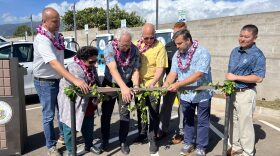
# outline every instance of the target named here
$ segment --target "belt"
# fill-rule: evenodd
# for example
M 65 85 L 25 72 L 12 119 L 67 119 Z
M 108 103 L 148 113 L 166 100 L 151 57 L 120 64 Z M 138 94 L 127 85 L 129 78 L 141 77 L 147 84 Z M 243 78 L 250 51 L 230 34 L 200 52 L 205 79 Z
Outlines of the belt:
M 35 80 L 42 81 L 46 81 L 55 82 L 61 80 L 59 79 L 48 79 L 44 78 L 34 77 Z
M 235 92 L 243 92 L 250 89 L 254 89 L 252 88 L 247 87 L 245 88 L 237 88 L 236 87 Z

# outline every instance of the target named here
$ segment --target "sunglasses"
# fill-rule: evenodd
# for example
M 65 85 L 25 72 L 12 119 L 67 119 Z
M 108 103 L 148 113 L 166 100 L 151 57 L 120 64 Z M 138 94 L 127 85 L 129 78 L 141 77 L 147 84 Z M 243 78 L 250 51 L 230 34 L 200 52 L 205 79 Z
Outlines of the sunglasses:
M 155 39 L 154 35 L 153 37 L 145 37 L 142 39 L 147 40 L 151 40 Z

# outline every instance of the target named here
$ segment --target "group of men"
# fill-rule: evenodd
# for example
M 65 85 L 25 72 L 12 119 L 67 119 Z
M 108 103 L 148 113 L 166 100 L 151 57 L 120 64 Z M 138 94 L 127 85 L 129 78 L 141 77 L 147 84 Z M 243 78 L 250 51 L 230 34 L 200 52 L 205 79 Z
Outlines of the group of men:
M 131 31 L 125 28 L 119 29 L 113 41 L 109 43 L 104 51 L 105 60 L 106 64 L 104 80 L 101 86 L 118 87 L 121 89 L 121 97 L 117 94 L 110 94 L 110 98 L 102 102 L 101 130 L 102 136 L 101 150 L 106 150 L 109 145 L 111 117 L 116 100 L 118 100 L 118 104 L 120 119 L 119 137 L 121 152 L 127 155 L 130 151 L 127 139 L 129 128 L 130 115 L 128 108 L 133 98 L 134 91 L 129 88 L 138 88 L 143 85 L 147 88 L 160 87 L 166 87 L 169 91 L 163 98 L 163 103 L 160 110 L 160 100 L 151 95 L 146 99 L 145 103 L 148 107 L 149 123 L 145 124 L 141 123 L 140 113 L 138 109 L 138 126 L 139 134 L 134 142 L 142 142 L 148 139 L 150 146 L 149 150 L 151 154 L 157 153 L 159 149 L 158 140 L 167 135 L 173 103 L 176 96 L 178 96 L 180 102 L 178 111 L 179 117 L 179 123 L 172 143 L 178 143 L 184 139 L 184 146 L 181 150 L 180 155 L 188 155 L 195 150 L 197 156 L 205 156 L 209 138 L 210 114 L 211 98 L 213 94 L 211 90 L 207 90 L 199 92 L 191 91 L 179 94 L 177 91 L 184 86 L 199 86 L 205 83 L 212 82 L 210 63 L 211 63 L 211 56 L 209 51 L 200 44 L 197 40 L 193 40 L 190 32 L 187 28 L 186 24 L 182 22 L 178 22 L 173 26 L 174 33 L 172 41 L 164 46 L 161 42 L 156 39 L 154 25 L 149 23 L 144 24 L 140 39 L 133 44 L 132 41 L 133 37 Z M 262 81 L 265 76 L 265 58 L 261 50 L 257 48 L 255 42 L 259 31 L 255 25 L 246 25 L 240 30 L 239 42 L 240 46 L 234 49 L 231 54 L 229 61 L 228 72 L 225 76 L 226 79 L 236 82 L 236 89 L 234 105 L 233 140 L 232 148 L 229 149 L 228 155 L 233 155 L 238 154 L 246 156 L 254 155 L 254 134 L 252 116 L 255 103 L 256 91 L 255 86 Z M 59 49 L 52 40 L 44 36 L 37 35 L 34 42 L 34 66 L 35 86 L 40 98 L 40 102 L 43 107 L 43 124 L 46 143 L 49 150 L 49 155 L 58 155 L 53 126 L 53 122 L 55 111 L 57 104 L 58 83 L 60 78 L 64 77 L 78 87 L 85 93 L 89 92 L 89 85 L 70 74 L 63 66 L 63 56 Z M 44 8 L 42 15 L 42 25 L 55 39 L 59 26 L 59 14 L 52 8 Z M 197 128 L 195 129 L 194 117 L 197 108 Z M 166 80 L 162 79 L 166 73 Z

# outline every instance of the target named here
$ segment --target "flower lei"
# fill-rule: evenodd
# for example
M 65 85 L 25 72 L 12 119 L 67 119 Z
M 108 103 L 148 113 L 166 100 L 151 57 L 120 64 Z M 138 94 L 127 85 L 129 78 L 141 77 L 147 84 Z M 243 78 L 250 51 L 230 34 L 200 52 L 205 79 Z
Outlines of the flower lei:
M 57 39 L 48 31 L 42 28 L 42 25 L 40 25 L 36 28 L 37 32 L 38 33 L 47 37 L 53 44 L 58 50 L 64 50 L 65 48 L 63 35 L 60 33 L 58 33 L 58 39 Z
M 95 77 L 93 73 L 91 68 L 88 67 L 90 66 L 85 65 L 85 63 L 81 60 L 77 58 L 79 57 L 75 56 L 74 55 L 74 60 L 82 69 L 87 77 L 89 81 L 89 84 L 92 84 L 90 85 L 94 84 L 95 80 Z
M 144 40 L 143 35 L 140 40 L 137 41 L 137 47 L 138 49 L 140 54 L 142 54 L 148 50 L 149 48 L 153 46 L 153 45 L 157 40 L 155 37 L 154 42 L 152 45 L 146 45 L 144 42 Z M 140 46 L 144 43 L 144 47 Z
M 122 60 L 120 56 L 121 56 L 121 52 L 118 48 L 118 41 L 114 39 L 113 41 L 112 39 L 112 44 L 114 52 L 115 52 L 116 60 L 119 64 L 120 66 L 125 67 L 129 66 L 131 62 L 131 47 L 128 53 L 128 55 L 125 60 Z
M 193 55 L 195 52 L 198 46 L 198 42 L 196 39 L 193 43 L 191 48 L 189 49 L 187 54 L 186 57 L 187 58 L 186 65 L 183 65 L 182 62 L 181 55 L 179 51 L 178 50 L 177 55 L 178 67 L 182 70 L 184 70 L 189 67 L 193 57 Z

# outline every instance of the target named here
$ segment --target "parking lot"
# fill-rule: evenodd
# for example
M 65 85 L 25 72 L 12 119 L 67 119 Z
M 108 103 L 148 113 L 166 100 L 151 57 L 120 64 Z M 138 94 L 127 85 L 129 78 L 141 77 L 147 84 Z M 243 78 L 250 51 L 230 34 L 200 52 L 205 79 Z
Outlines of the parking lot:
M 276 117 L 264 115 L 256 112 L 254 115 L 254 124 L 256 135 L 256 156 L 279 156 L 280 154 L 280 134 L 280 119 Z M 36 97 L 29 97 L 27 100 L 26 113 L 27 111 L 27 119 L 28 135 L 25 147 L 25 156 L 44 156 L 47 152 L 45 145 L 44 137 L 42 129 L 41 114 L 41 107 Z M 211 113 L 211 126 L 209 144 L 207 151 L 207 155 L 212 156 L 222 155 L 222 146 L 223 142 L 221 136 L 223 131 L 224 115 L 224 105 L 223 101 L 213 99 Z M 167 137 L 160 141 L 160 149 L 157 155 L 163 156 L 180 155 L 180 149 L 184 146 L 183 144 L 171 145 L 170 143 L 173 133 L 172 129 L 174 129 L 177 120 L 176 109 L 172 113 L 172 119 L 169 134 Z M 117 107 L 116 106 L 112 118 L 111 127 L 111 141 L 110 148 L 105 152 L 101 154 L 102 156 L 113 155 L 119 156 L 123 155 L 118 146 L 118 119 L 119 119 Z M 129 155 L 134 156 L 145 155 L 149 155 L 149 144 L 144 144 L 142 145 L 131 145 L 130 147 L 131 151 Z M 137 136 L 136 114 L 134 111 L 131 115 L 132 120 L 130 124 L 131 125 L 128 140 L 129 144 L 132 144 L 133 139 Z M 95 138 L 94 142 L 99 145 L 100 141 L 100 116 L 96 115 L 95 120 Z M 83 147 L 82 140 L 78 132 L 78 151 Z M 64 146 L 58 144 L 59 149 L 62 153 L 66 150 Z M 82 154 L 88 156 L 93 155 L 89 153 Z M 56 128 L 57 132 L 58 128 Z

